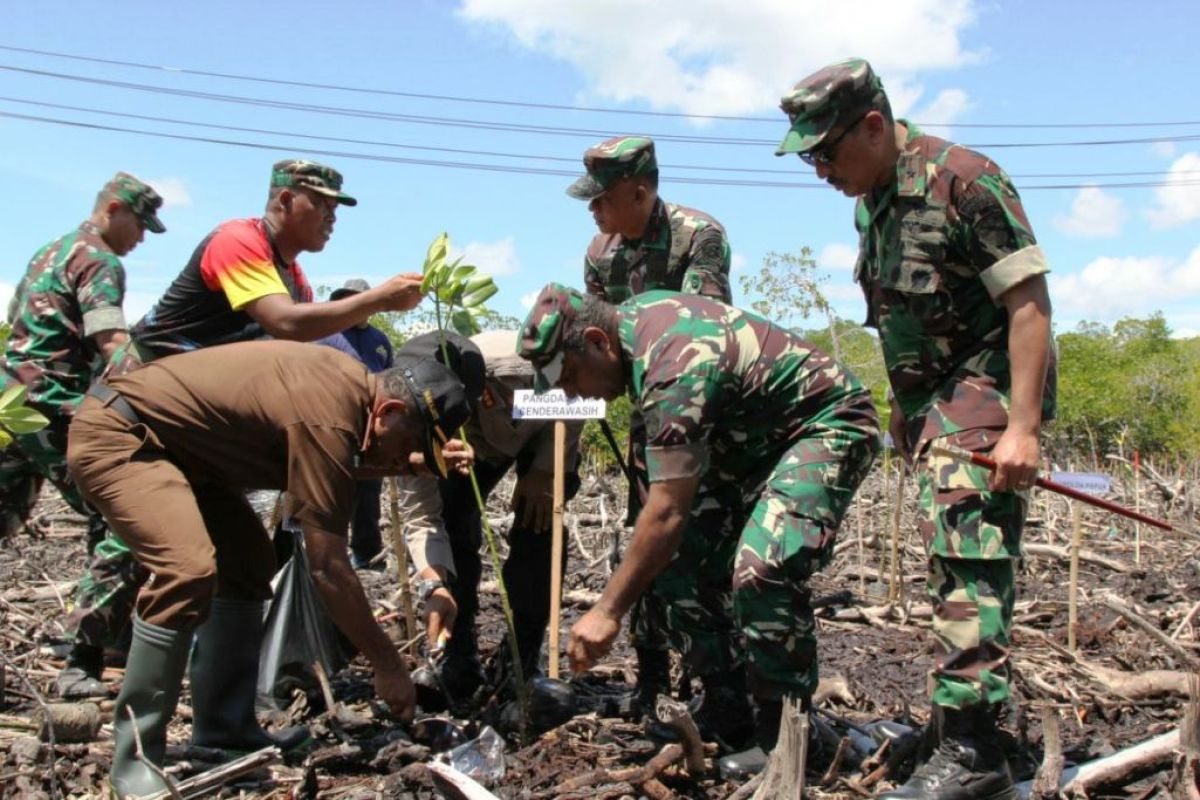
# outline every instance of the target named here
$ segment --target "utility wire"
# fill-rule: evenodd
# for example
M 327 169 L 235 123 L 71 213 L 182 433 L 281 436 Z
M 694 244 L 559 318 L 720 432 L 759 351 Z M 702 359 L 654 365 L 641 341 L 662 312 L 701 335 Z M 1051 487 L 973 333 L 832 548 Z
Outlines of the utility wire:
M 138 69 L 292 87 L 339 91 L 370 95 L 512 107 L 667 118 L 698 119 L 780 124 L 781 117 L 721 115 L 583 106 L 490 98 L 434 94 L 261 77 L 242 74 L 211 71 L 88 56 L 6 45 L 0 45 L 0 51 L 17 52 L 47 57 Z M 1045 123 L 935 123 L 917 122 L 922 127 L 950 127 L 984 129 L 1065 129 L 1100 128 L 1144 128 L 1200 125 L 1200 120 L 1189 121 L 1119 122 Z
M 25 121 L 94 130 L 262 150 L 294 152 L 374 162 L 405 164 L 480 171 L 571 177 L 576 177 L 578 172 L 574 170 L 559 170 L 522 166 L 411 158 L 301 147 L 276 143 L 260 143 L 136 129 L 70 120 L 0 111 L 0 117 Z M 825 189 L 825 183 L 815 183 L 666 176 L 662 181 L 668 183 L 763 188 L 808 189 Z M 1021 191 L 1077 189 L 1088 187 L 1107 188 L 1138 188 L 1200 185 L 1200 180 L 1188 181 L 1140 181 L 1081 184 L 1039 184 L 1023 186 Z
M 432 116 L 400 114 L 378 110 L 288 102 L 241 96 L 162 87 L 4 65 L 0 65 L 0 70 L 138 91 L 254 106 L 299 111 L 329 115 L 377 119 L 397 122 L 500 131 L 595 138 L 617 135 L 613 130 L 606 130 L 522 124 Z M 966 144 L 965 146 L 980 149 L 1101 146 L 1162 143 L 1200 140 L 1200 134 L 1083 141 Z M 775 146 L 778 140 L 729 137 L 695 136 L 642 133 L 662 141 L 710 145 Z
M 387 141 L 328 136 L 250 127 L 228 125 L 152 115 L 115 111 L 90 107 L 47 102 L 0 95 L 0 101 L 26 105 L 114 117 L 189 126 L 213 130 L 293 137 L 308 140 L 383 147 L 421 151 L 575 164 L 581 163 L 581 158 L 517 153 L 426 145 L 416 145 Z M 1077 178 L 1100 177 L 1132 177 L 1195 174 L 1200 174 L 1200 170 L 1160 171 L 1149 171 L 1009 174 L 1011 178 Z M 796 176 L 796 169 L 775 169 L 713 166 L 663 163 L 660 169 Z

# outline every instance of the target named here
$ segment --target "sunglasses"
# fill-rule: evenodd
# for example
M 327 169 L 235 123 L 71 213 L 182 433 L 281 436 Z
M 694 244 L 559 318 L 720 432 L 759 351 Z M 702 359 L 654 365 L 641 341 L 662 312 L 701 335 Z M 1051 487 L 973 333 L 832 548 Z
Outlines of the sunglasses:
M 840 134 L 831 140 L 824 142 L 809 150 L 798 154 L 800 159 L 809 166 L 815 167 L 819 165 L 827 167 L 831 165 L 836 155 L 836 149 L 845 137 L 851 133 L 854 129 L 867 115 L 868 111 L 858 117 L 842 130 Z

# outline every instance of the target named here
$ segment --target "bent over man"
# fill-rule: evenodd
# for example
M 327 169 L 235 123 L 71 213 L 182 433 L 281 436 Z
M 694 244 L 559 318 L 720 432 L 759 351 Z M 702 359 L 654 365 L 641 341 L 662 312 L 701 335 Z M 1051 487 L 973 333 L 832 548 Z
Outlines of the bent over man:
M 165 293 L 131 331 L 132 341 L 121 349 L 106 374 L 119 375 L 157 358 L 223 344 L 266 338 L 311 341 L 362 323 L 375 312 L 408 310 L 420 303 L 420 274 L 398 274 L 377 287 L 319 304 L 312 303 L 312 291 L 298 259 L 302 252 L 322 252 L 332 235 L 339 206 L 357 206 L 357 200 L 343 191 L 343 177 L 336 169 L 310 161 L 290 159 L 273 164 L 264 215 L 226 221 L 205 237 Z M 112 643 L 116 632 L 127 624 L 137 587 L 144 578 L 123 542 L 110 536 L 98 545 L 87 574 L 79 584 L 69 624 L 79 646 L 97 650 Z M 102 694 L 106 691 L 97 668 L 80 687 Z
M 486 375 L 477 394 L 464 377 L 473 406 L 465 437 L 474 449 L 476 478 L 484 501 L 511 467 L 517 476 L 511 500 L 514 520 L 508 534 L 509 552 L 502 569 L 511 607 L 523 674 L 527 680 L 536 669 L 549 618 L 554 464 L 553 420 L 513 419 L 514 394 L 518 390 L 533 388 L 534 375 L 529 363 L 516 354 L 517 331 L 486 331 L 467 340 L 450 335 L 451 360 L 479 359 Z M 419 578 L 430 649 L 444 648 L 445 657 L 438 666 L 442 684 L 457 702 L 469 698 L 486 678 L 478 656 L 476 618 L 479 605 L 478 589 L 481 576 L 482 522 L 470 480 L 457 474 L 439 480 L 426 476 L 406 476 L 400 479 L 400 509 L 405 522 L 405 535 Z M 577 491 L 576 456 L 582 423 L 567 424 L 566 479 L 568 500 Z M 425 334 L 407 342 L 401 353 L 435 353 L 439 348 L 437 334 Z M 503 644 L 498 653 L 498 665 L 510 656 Z M 472 371 L 454 369 L 462 377 Z
M 921 511 L 920 528 L 929 559 L 928 590 L 933 607 L 935 643 L 933 719 L 939 747 L 902 787 L 884 797 L 947 800 L 1015 797 L 1012 779 L 995 731 L 998 708 L 1010 695 L 1008 668 L 1017 561 L 1030 490 L 1038 469 L 1040 425 L 1053 417 L 1055 389 L 1046 257 L 1035 239 L 1019 197 L 1007 175 L 986 156 L 921 132 L 911 121 L 895 120 L 882 84 L 866 60 L 854 59 L 826 67 L 798 83 L 780 103 L 792 125 L 777 154 L 796 153 L 833 187 L 858 200 L 855 220 L 861 243 L 855 274 L 868 303 L 867 325 L 877 328 L 892 389 L 891 434 L 901 452 L 917 461 Z M 991 454 L 997 465 L 995 474 L 930 451 L 938 445 Z
M 70 470 L 88 501 L 99 509 L 153 577 L 138 595 L 132 645 L 114 713 L 114 752 L 110 784 L 118 796 L 141 796 L 164 790 L 162 779 L 135 755 L 135 729 L 145 757 L 160 765 L 194 634 L 197 646 L 191 661 L 194 745 L 249 751 L 271 744 L 290 747 L 307 737 L 302 728 L 272 738 L 255 721 L 254 702 L 264 611 L 275 566 L 269 536 L 243 494 L 248 489 L 288 490 L 303 533 L 313 576 L 327 613 L 375 667 L 375 691 L 401 716 L 413 713 L 414 689 L 402 659 L 373 616 L 348 557 L 345 538 L 356 478 L 410 472 L 423 466 L 445 475 L 443 445 L 470 413 L 460 381 L 432 359 L 405 360 L 377 377 L 344 353 L 287 342 L 258 342 L 212 348 L 158 361 L 93 388 L 72 425 L 68 454 Z M 467 461 L 458 442 L 445 451 Z
M 880 445 L 877 417 L 868 393 L 847 371 L 803 340 L 755 315 L 704 298 L 652 291 L 616 307 L 552 283 L 541 292 L 522 329 L 520 352 L 533 363 L 544 386 L 560 385 L 568 394 L 613 399 L 628 390 L 647 423 L 649 494 L 625 557 L 596 605 L 573 627 L 568 652 L 575 670 L 587 669 L 609 650 L 625 613 L 652 581 L 670 615 L 668 628 L 688 663 L 699 669 L 731 669 L 744 655 L 730 646 L 735 616 L 748 653 L 750 686 L 757 706 L 754 732 L 764 752 L 775 747 L 783 698 L 790 696 L 807 705 L 817 684 L 816 641 L 806 579 L 830 559 L 837 527 Z M 688 525 L 694 508 L 714 496 L 726 516 L 722 524 Z M 732 612 L 724 603 L 732 583 Z

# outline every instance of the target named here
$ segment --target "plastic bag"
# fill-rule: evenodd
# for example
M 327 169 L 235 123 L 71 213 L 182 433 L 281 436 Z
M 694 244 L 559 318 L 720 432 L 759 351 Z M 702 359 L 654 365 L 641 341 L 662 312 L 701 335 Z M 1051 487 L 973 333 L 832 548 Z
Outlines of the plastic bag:
M 493 784 L 503 779 L 506 769 L 504 740 L 489 726 L 484 726 L 478 737 L 448 751 L 442 758 L 458 771 L 482 783 Z
M 320 662 L 327 675 L 332 675 L 348 662 L 335 625 L 325 612 L 310 574 L 301 531 L 282 527 L 275 536 L 291 537 L 292 555 L 276 574 L 272 582 L 273 594 L 266 619 L 257 682 L 258 704 L 268 708 L 280 708 L 290 702 L 292 690 L 298 688 L 307 691 L 319 685 L 313 669 L 314 662 Z

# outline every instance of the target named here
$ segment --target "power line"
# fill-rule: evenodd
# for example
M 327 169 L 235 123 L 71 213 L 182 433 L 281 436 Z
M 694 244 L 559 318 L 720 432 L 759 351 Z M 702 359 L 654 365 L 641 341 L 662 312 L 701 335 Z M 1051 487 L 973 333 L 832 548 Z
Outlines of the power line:
M 474 104 L 649 117 L 695 119 L 780 124 L 782 120 L 778 115 L 771 117 L 705 114 L 584 106 L 465 96 L 434 94 L 272 78 L 234 73 L 228 73 L 88 56 L 6 45 L 0 45 L 0 50 L 77 61 L 146 70 L 274 85 L 347 92 L 360 94 Z M 1059 129 L 1168 127 L 1200 125 L 1200 120 L 1184 121 L 1127 122 L 1035 123 L 916 123 L 923 127 L 951 127 L 981 129 Z
M 0 70 L 123 89 L 237 104 L 313 113 L 450 127 L 595 138 L 617 135 L 616 131 L 606 130 L 520 124 L 419 115 L 400 114 L 369 109 L 318 105 L 171 88 L 4 65 L 0 65 Z M 1071 147 L 1146 144 L 1200 140 L 1200 134 L 1188 135 L 1082 141 L 966 144 L 965 146 L 982 150 L 1007 148 Z M 642 133 L 662 141 L 698 144 L 748 146 L 775 146 L 778 140 L 728 137 L 694 136 Z
M 114 117 L 189 126 L 213 130 L 293 137 L 308 140 L 453 154 L 578 164 L 581 158 L 458 148 L 429 145 L 417 145 L 388 141 L 329 136 L 214 123 L 56 103 L 0 95 L 0 101 L 26 105 Z M 1160 171 L 1149 171 L 1009 174 L 1013 178 L 1052 178 L 1131 177 L 1200 174 L 1200 170 Z M 796 169 L 774 169 L 662 163 L 660 167 L 665 170 L 679 170 L 796 176 Z
M 577 177 L 577 171 L 550 169 L 522 166 L 411 158 L 322 149 L 273 143 L 262 143 L 146 130 L 0 111 L 0 117 L 38 123 L 159 138 L 262 150 L 306 153 L 315 155 L 383 163 L 393 163 L 492 172 L 569 177 Z M 662 182 L 681 184 L 760 188 L 809 189 L 826 189 L 825 183 L 815 183 L 666 176 Z M 1021 186 L 1022 191 L 1078 189 L 1088 187 L 1120 189 L 1200 185 L 1200 180 L 1188 181 L 1142 181 L 1078 184 L 1042 184 Z

